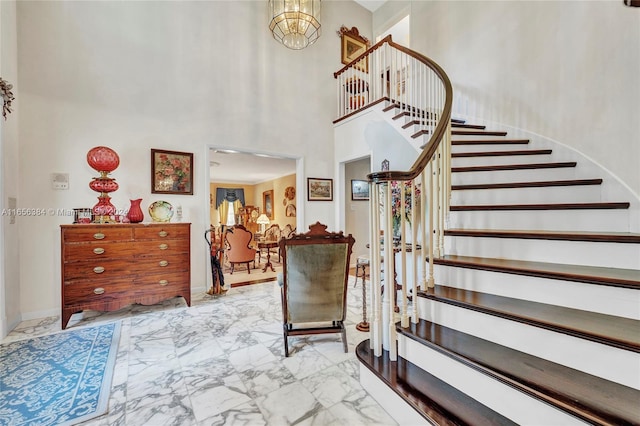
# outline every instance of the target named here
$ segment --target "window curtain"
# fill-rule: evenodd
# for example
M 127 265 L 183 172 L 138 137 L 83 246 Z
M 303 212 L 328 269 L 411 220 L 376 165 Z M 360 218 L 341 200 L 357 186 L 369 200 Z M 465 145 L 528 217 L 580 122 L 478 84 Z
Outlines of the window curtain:
M 226 225 L 227 221 L 228 212 L 230 204 L 227 200 L 223 200 L 223 201 L 219 206 L 218 204 L 219 222 L 222 225 Z
M 221 225 L 226 225 L 230 207 L 231 207 L 231 203 L 225 199 L 218 207 L 219 221 Z M 233 211 L 236 215 L 242 206 L 240 199 L 236 199 L 233 203 Z
M 235 202 L 237 199 L 240 203 L 242 207 L 245 205 L 244 189 L 240 188 L 216 188 L 216 208 L 219 209 L 219 207 L 225 200 L 231 203 Z

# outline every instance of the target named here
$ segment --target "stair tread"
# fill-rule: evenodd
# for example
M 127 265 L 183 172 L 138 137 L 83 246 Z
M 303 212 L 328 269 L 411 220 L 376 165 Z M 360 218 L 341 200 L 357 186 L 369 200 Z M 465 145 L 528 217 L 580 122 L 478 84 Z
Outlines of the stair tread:
M 445 235 L 454 236 L 486 237 L 503 238 L 536 239 L 574 241 L 606 242 L 615 243 L 640 243 L 640 234 L 636 233 L 620 232 L 602 232 L 580 231 L 573 231 L 569 232 L 565 231 L 527 230 L 503 230 L 481 229 L 450 229 L 444 231 Z
M 544 163 L 531 163 L 519 164 L 497 165 L 471 166 L 463 167 L 452 167 L 451 172 L 468 172 L 491 171 L 514 170 L 544 169 L 551 168 L 556 168 L 575 167 L 577 163 L 575 162 L 548 162 Z
M 496 183 L 478 184 L 456 185 L 451 186 L 451 190 L 463 190 L 486 189 L 500 189 L 515 188 L 538 187 L 569 186 L 592 185 L 600 185 L 604 180 L 597 178 L 599 179 L 583 179 L 565 180 L 526 182 L 512 182 Z
M 389 360 L 388 351 L 384 351 L 381 357 L 375 357 L 367 338 L 356 347 L 356 356 L 367 368 L 380 378 L 402 398 L 415 408 L 420 414 L 438 424 L 477 425 L 515 425 L 515 423 L 485 406 L 405 359 L 399 357 L 397 362 Z
M 421 319 L 418 324 L 411 324 L 409 328 L 396 327 L 399 333 L 442 352 L 451 357 L 469 366 L 528 394 L 593 423 L 616 424 L 640 424 L 640 391 L 549 361 L 443 326 L 432 323 Z
M 551 154 L 552 150 L 550 149 L 540 149 L 538 150 L 523 150 L 501 151 L 472 152 L 453 153 L 451 154 L 452 158 L 480 157 L 507 156 L 513 156 L 536 155 L 546 155 Z
M 483 125 L 467 124 L 463 123 L 459 123 L 455 122 L 452 120 L 452 127 L 459 128 L 479 129 L 484 129 L 487 127 Z
M 481 130 L 452 130 L 451 133 L 453 135 L 465 135 L 482 136 L 486 135 L 487 136 L 506 136 L 508 132 L 504 131 Z
M 419 296 L 450 302 L 456 305 L 543 328 L 603 344 L 635 352 L 640 352 L 640 321 L 594 312 L 524 300 L 450 287 L 441 284 L 427 291 L 418 291 Z
M 445 255 L 439 258 L 434 258 L 434 264 L 462 267 L 523 275 L 528 275 L 546 278 L 558 279 L 636 289 L 640 290 L 640 270 L 580 265 L 563 264 L 509 259 L 476 257 L 472 256 Z
M 527 144 L 531 141 L 528 139 L 495 139 L 463 140 L 451 140 L 452 145 L 476 145 L 499 144 Z
M 630 203 L 626 202 L 590 202 L 588 203 L 560 203 L 538 204 L 508 204 L 474 205 L 454 205 L 450 206 L 450 211 L 471 211 L 504 210 L 573 210 L 596 209 L 629 209 Z

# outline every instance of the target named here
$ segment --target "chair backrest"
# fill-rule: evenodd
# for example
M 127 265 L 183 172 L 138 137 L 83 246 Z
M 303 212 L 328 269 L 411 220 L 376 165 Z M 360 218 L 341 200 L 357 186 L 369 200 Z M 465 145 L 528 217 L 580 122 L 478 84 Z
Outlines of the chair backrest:
M 225 234 L 226 241 L 228 246 L 226 252 L 227 259 L 231 262 L 245 262 L 254 258 L 256 251 L 248 245 L 253 240 L 253 234 L 241 225 L 237 225 L 232 228 L 227 230 Z
M 282 238 L 288 238 L 292 237 L 295 233 L 295 228 L 293 228 L 291 224 L 287 224 L 282 230 L 281 234 Z
M 351 235 L 345 236 L 342 232 L 332 233 L 326 231 L 327 226 L 318 222 L 310 227 L 310 231 L 303 234 L 297 234 L 288 239 L 280 239 L 280 247 L 283 259 L 283 318 L 285 323 L 295 323 L 337 321 L 344 321 L 346 314 L 346 296 L 350 257 L 355 240 Z
M 265 240 L 270 241 L 279 241 L 281 237 L 281 232 L 280 228 L 278 224 L 274 224 L 265 230 L 264 236 Z

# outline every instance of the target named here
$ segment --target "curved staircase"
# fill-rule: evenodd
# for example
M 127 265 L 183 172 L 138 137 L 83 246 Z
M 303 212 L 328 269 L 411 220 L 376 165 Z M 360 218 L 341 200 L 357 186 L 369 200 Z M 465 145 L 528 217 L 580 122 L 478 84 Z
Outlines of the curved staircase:
M 368 177 L 370 183 L 371 265 L 384 265 L 384 269 L 371 267 L 370 338 L 356 347 L 362 385 L 400 424 L 477 425 L 566 425 L 571 424 L 640 425 L 640 235 L 629 230 L 640 230 L 640 200 L 605 172 L 570 149 L 537 136 L 531 141 L 521 129 L 505 130 L 451 118 L 453 88 L 445 72 L 429 58 L 393 42 L 389 35 L 333 75 L 337 80 L 338 108 L 335 146 L 386 160 L 393 154 L 395 167 L 415 151 L 418 157 L 406 171 L 374 170 Z M 399 293 L 384 285 L 384 275 L 399 279 Z M 397 221 L 402 237 L 395 239 Z
M 398 321 L 398 359 L 393 362 L 385 351 L 381 357 L 375 357 L 368 341 L 357 347 L 363 384 L 401 424 L 530 424 L 534 425 L 581 424 L 640 425 L 640 234 L 630 232 L 630 203 L 626 200 L 607 200 L 601 189 L 601 176 L 583 177 L 576 173 L 577 162 L 553 160 L 553 150 L 530 147 L 530 140 L 509 138 L 507 133 L 453 119 L 450 222 L 445 234 L 445 255 L 434 256 L 436 287 L 418 291 L 416 301 L 420 318 L 405 328 Z M 393 105 L 385 111 L 398 121 L 398 129 L 418 139 L 425 134 L 424 129 L 411 134 L 413 122 Z

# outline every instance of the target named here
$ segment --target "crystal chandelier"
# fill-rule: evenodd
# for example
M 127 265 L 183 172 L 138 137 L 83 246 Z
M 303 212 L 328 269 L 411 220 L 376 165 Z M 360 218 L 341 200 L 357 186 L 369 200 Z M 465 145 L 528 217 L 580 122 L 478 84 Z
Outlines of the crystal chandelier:
M 273 34 L 274 38 L 290 49 L 298 50 L 302 49 L 315 42 L 320 35 L 320 24 L 319 20 L 321 7 L 321 0 L 269 0 L 269 9 L 271 21 L 269 27 Z

